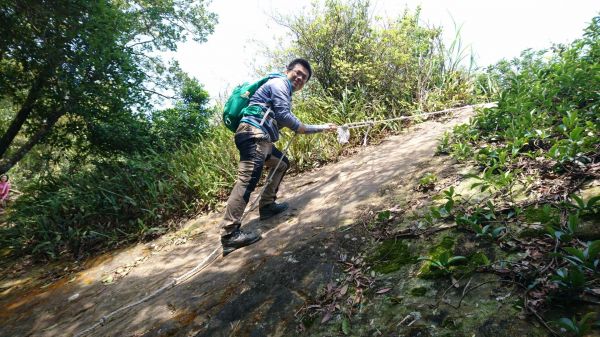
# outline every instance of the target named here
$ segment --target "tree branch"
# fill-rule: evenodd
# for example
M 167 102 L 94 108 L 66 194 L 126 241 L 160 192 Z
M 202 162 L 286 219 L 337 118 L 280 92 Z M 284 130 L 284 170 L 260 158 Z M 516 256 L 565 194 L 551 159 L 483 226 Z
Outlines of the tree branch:
M 178 97 L 176 96 L 169 96 L 155 91 L 150 89 L 145 88 L 141 89 L 145 92 L 146 92 L 168 99 L 175 99 Z
M 21 129 L 25 121 L 26 121 L 33 109 L 35 104 L 41 95 L 43 89 L 48 79 L 54 71 L 54 67 L 50 65 L 43 71 L 39 74 L 33 83 L 25 101 L 11 123 L 9 127 L 0 140 L 0 159 L 4 155 Z
M 32 137 L 13 154 L 10 158 L 6 158 L 0 161 L 0 174 L 8 171 L 19 161 L 37 144 L 45 138 L 61 116 L 65 114 L 65 110 L 60 110 L 54 114 L 47 120 L 45 124 L 40 127 Z
M 140 45 L 150 43 L 154 43 L 155 38 L 154 40 L 154 38 L 149 40 L 143 41 L 141 41 L 134 43 L 130 45 L 125 45 L 125 48 L 132 48 L 138 45 Z

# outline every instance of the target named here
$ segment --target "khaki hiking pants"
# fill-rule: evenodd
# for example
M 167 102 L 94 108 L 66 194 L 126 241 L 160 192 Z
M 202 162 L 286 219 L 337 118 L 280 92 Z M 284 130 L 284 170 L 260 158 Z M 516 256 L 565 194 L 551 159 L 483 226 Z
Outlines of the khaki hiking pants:
M 220 223 L 221 231 L 221 235 L 225 235 L 229 234 L 237 229 L 241 226 L 241 218 L 252 193 L 255 189 L 261 177 L 264 166 L 270 168 L 269 173 L 277 166 L 279 159 L 283 157 L 279 166 L 273 174 L 271 182 L 267 185 L 263 194 L 259 202 L 259 208 L 275 202 L 278 188 L 289 166 L 289 160 L 285 157 L 281 151 L 277 149 L 265 134 L 259 129 L 246 123 L 241 123 L 236 132 L 235 137 L 236 146 L 240 153 L 240 160 L 238 168 L 238 178 L 228 199 L 223 221 Z

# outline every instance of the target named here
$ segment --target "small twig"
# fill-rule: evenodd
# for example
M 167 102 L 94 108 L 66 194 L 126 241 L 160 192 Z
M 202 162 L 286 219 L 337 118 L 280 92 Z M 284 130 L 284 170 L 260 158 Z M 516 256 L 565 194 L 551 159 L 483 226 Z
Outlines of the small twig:
M 509 280 L 504 280 L 502 279 L 486 281 L 479 284 L 470 288 L 468 288 L 469 285 L 472 280 L 472 278 L 471 278 L 463 290 L 461 297 L 457 306 L 455 306 L 447 302 L 443 302 L 446 304 L 455 309 L 459 309 L 463 300 L 466 296 L 469 293 L 473 290 L 474 290 L 486 284 L 497 282 L 501 282 L 514 284 L 522 287 L 526 289 L 526 287 L 520 283 L 515 281 Z
M 552 267 L 553 267 L 556 262 L 556 257 L 553 257 L 549 264 L 544 267 L 539 273 L 541 276 L 545 272 Z M 555 239 L 555 243 L 554 252 L 556 255 L 559 244 L 559 240 L 557 239 Z
M 537 312 L 537 311 L 532 308 L 529 307 L 528 302 L 528 294 L 531 289 L 526 288 L 526 290 L 524 296 L 523 295 L 524 301 L 524 309 L 527 311 L 531 312 L 538 320 L 552 335 L 557 336 L 561 336 L 555 332 Z
M 586 299 L 584 298 L 580 298 L 578 299 L 577 300 L 577 301 L 588 304 L 596 305 L 600 305 L 600 302 Z
M 468 289 L 471 282 L 472 282 L 473 278 L 471 277 L 467 283 L 464 288 L 460 299 L 458 305 L 459 308 L 463 300 L 466 295 L 466 293 L 471 291 L 472 289 Z M 482 284 L 477 286 L 476 285 L 473 289 L 480 287 L 478 286 L 484 285 Z
M 584 293 L 595 297 L 600 297 L 600 294 L 593 292 L 588 289 L 584 290 Z
M 401 320 L 397 325 L 398 326 L 399 326 L 405 322 L 407 320 L 413 316 L 409 314 L 410 315 L 408 315 Z
M 399 233 L 394 236 L 396 239 L 401 238 L 407 238 L 418 237 L 424 235 L 429 235 L 434 234 L 438 232 L 454 228 L 458 227 L 456 226 L 458 225 L 454 224 L 453 225 L 431 228 L 420 231 L 412 231 L 404 233 Z
M 486 284 L 492 283 L 498 281 L 502 281 L 500 280 L 495 280 L 483 282 L 471 288 L 467 288 L 472 280 L 472 277 L 468 282 L 463 289 L 463 291 L 460 299 L 457 306 L 455 306 L 450 303 L 445 302 L 447 303 L 446 304 L 455 309 L 459 309 L 463 300 L 467 294 L 476 289 Z
M 560 334 L 559 334 L 553 330 L 539 314 L 534 310 L 530 308 L 526 308 L 526 310 L 532 313 L 538 320 L 552 335 L 556 336 L 560 336 Z
M 176 96 L 171 96 L 158 92 L 157 91 L 146 88 L 142 88 L 143 91 L 149 93 L 159 96 L 166 99 L 174 99 L 178 97 Z
M 538 320 L 549 332 L 555 336 L 559 336 L 546 322 L 534 309 L 529 307 L 528 302 L 528 292 L 532 289 L 529 289 L 521 283 L 515 281 L 509 280 L 504 280 L 500 279 L 498 280 L 487 281 L 470 288 L 467 292 L 463 291 L 463 296 L 461 297 L 461 301 L 467 293 L 485 284 L 491 283 L 496 281 L 514 284 L 519 286 L 526 290 L 524 297 L 524 309 L 532 313 Z M 456 309 L 460 307 L 461 302 L 459 302 L 458 306 L 454 306 L 448 303 L 447 304 L 452 307 Z
M 444 298 L 446 294 L 451 288 L 455 287 L 455 283 L 451 280 L 451 285 L 445 289 L 440 298 L 436 303 L 435 305 L 430 305 L 430 307 L 434 309 L 439 307 L 443 298 Z M 466 275 L 467 274 L 463 274 L 457 281 L 458 282 L 460 282 Z

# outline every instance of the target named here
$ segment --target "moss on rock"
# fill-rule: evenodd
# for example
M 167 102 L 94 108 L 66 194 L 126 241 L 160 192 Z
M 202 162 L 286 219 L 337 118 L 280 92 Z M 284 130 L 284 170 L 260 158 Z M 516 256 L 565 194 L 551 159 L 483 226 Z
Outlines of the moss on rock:
M 412 254 L 408 245 L 402 241 L 394 239 L 384 241 L 376 250 L 374 254 L 368 259 L 373 265 L 373 270 L 384 274 L 391 273 L 398 270 L 405 265 L 414 263 L 417 261 L 416 257 Z

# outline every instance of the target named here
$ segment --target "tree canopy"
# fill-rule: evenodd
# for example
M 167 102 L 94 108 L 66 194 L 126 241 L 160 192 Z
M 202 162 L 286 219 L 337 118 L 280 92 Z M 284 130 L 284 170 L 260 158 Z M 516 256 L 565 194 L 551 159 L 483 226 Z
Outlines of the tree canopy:
M 383 20 L 374 16 L 370 0 L 327 0 L 314 3 L 310 11 L 276 18 L 277 22 L 288 29 L 291 37 L 291 46 L 280 55 L 275 55 L 275 62 L 280 63 L 291 56 L 302 56 L 313 63 L 316 82 L 329 95 L 337 99 L 342 99 L 345 91 L 364 90 L 372 100 L 383 101 L 386 106 L 394 110 L 401 110 L 414 105 L 421 109 L 431 109 L 440 102 L 450 100 L 464 103 L 470 90 L 467 86 L 468 73 L 457 65 L 467 56 L 459 45 L 459 37 L 449 46 L 445 46 L 441 37 L 442 29 L 421 24 L 419 8 L 413 12 L 407 10 L 396 18 Z
M 3 1 L 0 6 L 0 100 L 3 104 L 0 114 L 0 171 L 5 173 L 20 160 L 37 144 L 55 144 L 62 150 L 70 149 L 80 153 L 115 153 L 131 151 L 138 142 L 144 141 L 142 127 L 154 98 L 163 96 L 169 88 L 182 93 L 184 84 L 191 85 L 188 78 L 182 74 L 176 62 L 166 62 L 160 57 L 159 52 L 176 50 L 178 43 L 190 37 L 202 43 L 212 31 L 217 19 L 215 14 L 206 10 L 206 1 L 178 0 L 103 0 L 99 1 L 65 0 L 53 1 L 27 0 L 23 1 Z

